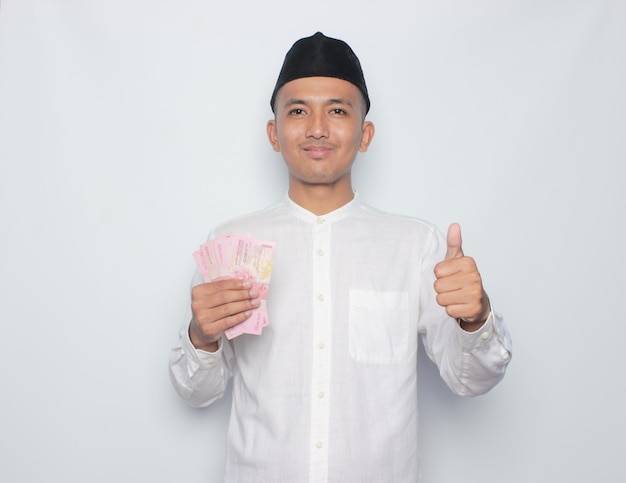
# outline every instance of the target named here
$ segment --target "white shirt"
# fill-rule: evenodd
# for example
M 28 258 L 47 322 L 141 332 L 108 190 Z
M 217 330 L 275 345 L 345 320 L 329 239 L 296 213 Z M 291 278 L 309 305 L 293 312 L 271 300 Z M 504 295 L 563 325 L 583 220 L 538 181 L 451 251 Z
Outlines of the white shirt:
M 189 341 L 187 325 L 183 326 L 179 345 L 173 349 L 170 362 L 170 376 L 179 394 L 193 406 L 206 406 L 221 397 L 231 376 L 233 386 L 225 474 L 227 482 L 337 482 L 413 482 L 419 481 L 417 387 L 418 332 L 429 356 L 437 364 L 446 383 L 457 395 L 474 396 L 490 390 L 502 378 L 511 354 L 510 338 L 501 317 L 493 313 L 478 332 L 465 332 L 435 301 L 433 266 L 445 258 L 446 240 L 432 225 L 416 219 L 386 214 L 361 204 L 357 195 L 350 203 L 320 218 L 286 198 L 280 204 L 233 220 L 216 228 L 210 237 L 228 233 L 245 234 L 277 243 L 267 306 L 270 323 L 259 337 L 245 334 L 228 341 L 224 338 L 215 354 L 196 350 Z

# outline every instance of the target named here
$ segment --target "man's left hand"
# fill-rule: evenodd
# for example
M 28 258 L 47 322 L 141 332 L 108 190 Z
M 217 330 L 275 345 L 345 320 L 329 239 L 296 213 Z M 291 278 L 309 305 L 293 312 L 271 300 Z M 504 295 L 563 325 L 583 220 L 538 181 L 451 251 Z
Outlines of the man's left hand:
M 458 224 L 454 223 L 449 227 L 447 235 L 447 252 L 444 260 L 436 265 L 434 270 L 437 279 L 434 284 L 438 304 L 445 308 L 448 315 L 459 320 L 462 328 L 469 331 L 477 330 L 486 320 L 491 310 L 488 297 L 483 288 L 482 281 L 475 262 L 473 258 L 465 256 L 462 249 L 461 229 Z

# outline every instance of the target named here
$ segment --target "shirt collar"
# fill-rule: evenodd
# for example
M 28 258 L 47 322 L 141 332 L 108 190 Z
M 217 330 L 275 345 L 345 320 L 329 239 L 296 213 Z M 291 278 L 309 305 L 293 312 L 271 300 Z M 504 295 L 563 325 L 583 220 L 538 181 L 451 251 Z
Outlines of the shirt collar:
M 304 221 L 309 223 L 320 222 L 334 222 L 350 216 L 361 204 L 357 191 L 353 190 L 354 195 L 353 199 L 344 205 L 326 214 L 318 216 L 294 202 L 287 193 L 284 198 L 283 202 L 291 214 Z

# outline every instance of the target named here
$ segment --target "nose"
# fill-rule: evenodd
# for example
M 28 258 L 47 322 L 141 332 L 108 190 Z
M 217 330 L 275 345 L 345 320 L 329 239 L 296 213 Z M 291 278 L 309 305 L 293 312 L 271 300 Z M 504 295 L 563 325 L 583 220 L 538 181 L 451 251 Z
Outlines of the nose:
M 328 126 L 328 121 L 325 116 L 323 112 L 319 111 L 309 114 L 309 121 L 307 125 L 307 129 L 306 136 L 317 140 L 321 139 L 328 138 L 329 133 Z

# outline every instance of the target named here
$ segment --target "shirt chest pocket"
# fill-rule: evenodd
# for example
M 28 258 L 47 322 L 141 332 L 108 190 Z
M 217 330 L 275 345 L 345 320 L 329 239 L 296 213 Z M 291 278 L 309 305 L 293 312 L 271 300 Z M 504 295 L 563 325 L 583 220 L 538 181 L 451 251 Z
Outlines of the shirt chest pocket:
M 406 360 L 408 351 L 409 323 L 409 301 L 407 292 L 393 291 L 376 291 L 351 289 L 349 293 L 349 348 L 351 357 L 357 362 L 387 364 L 397 363 Z

